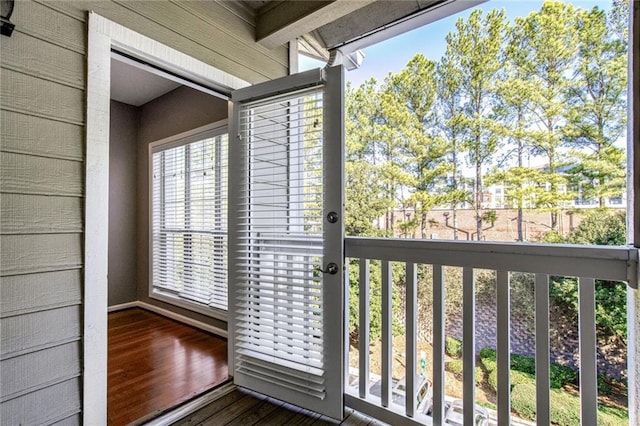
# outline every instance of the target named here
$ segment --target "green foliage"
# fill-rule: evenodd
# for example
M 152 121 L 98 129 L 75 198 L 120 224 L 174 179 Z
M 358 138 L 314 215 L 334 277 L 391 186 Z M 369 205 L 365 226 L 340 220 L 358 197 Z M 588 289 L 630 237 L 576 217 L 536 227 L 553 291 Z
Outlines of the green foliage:
M 533 357 L 516 354 L 511 354 L 511 382 L 512 386 L 518 384 L 527 382 L 527 380 L 535 377 L 535 358 Z M 577 383 L 578 373 L 569 367 L 560 365 L 555 363 L 551 363 L 550 368 L 550 380 L 551 388 L 558 389 L 569 383 Z M 489 384 L 495 391 L 497 388 L 496 370 L 497 366 L 496 359 L 496 349 L 485 348 L 480 351 L 480 359 L 483 366 L 489 374 L 488 379 Z
M 600 395 L 604 395 L 606 396 L 611 395 L 613 389 L 606 376 L 598 373 L 597 378 L 597 384 L 598 392 Z
M 451 357 L 456 358 L 460 358 L 462 355 L 462 342 L 458 339 L 448 336 L 445 340 L 445 353 Z
M 374 341 L 379 339 L 381 335 L 381 319 L 382 315 L 381 296 L 381 270 L 379 261 L 373 261 L 370 265 L 370 297 L 369 314 L 370 318 L 369 327 L 370 339 Z M 349 267 L 349 332 L 353 340 L 357 339 L 359 324 L 359 281 L 358 279 L 359 269 L 357 260 L 351 259 Z M 392 334 L 395 336 L 400 335 L 404 332 L 402 321 L 398 318 L 397 313 L 401 311 L 401 291 L 404 291 L 397 285 L 393 285 L 392 296 L 392 310 L 396 315 L 392 315 Z M 398 267 L 392 275 L 393 282 L 397 282 L 399 278 Z
M 586 10 L 560 1 L 546 0 L 538 10 L 509 22 L 502 10 L 475 10 L 466 18 L 460 18 L 446 38 L 446 52 L 437 63 L 418 53 L 398 73 L 390 73 L 381 83 L 371 78 L 355 89 L 348 85 L 346 99 L 346 235 L 385 236 L 427 237 L 428 213 L 436 206 L 449 205 L 454 212 L 462 202 L 469 202 L 476 211 L 476 239 L 482 239 L 483 223 L 494 220 L 495 216 L 484 211 L 481 198 L 471 194 L 482 194 L 487 184 L 504 184 L 506 202 L 518 209 L 517 223 L 518 241 L 524 240 L 523 210 L 531 208 L 551 212 L 551 230 L 558 230 L 558 214 L 577 195 L 565 188 L 580 187 L 582 198 L 604 199 L 621 195 L 625 184 L 624 151 L 614 145 L 626 129 L 627 46 L 625 37 L 629 3 L 624 0 L 615 0 L 608 15 L 596 8 Z M 475 171 L 474 179 L 466 185 L 460 171 L 464 163 Z M 527 167 L 524 160 L 533 156 L 545 159 L 545 168 Z M 550 234 L 546 241 L 557 242 L 559 236 Z M 399 208 L 410 216 L 397 217 Z
M 562 242 L 577 244 L 622 245 L 626 243 L 626 220 L 624 212 L 612 213 L 604 209 L 597 209 L 588 213 L 579 224 Z M 626 285 L 621 282 L 604 281 L 596 280 L 596 323 L 599 331 L 603 336 L 621 339 L 626 339 L 627 326 L 626 321 Z M 566 311 L 568 315 L 576 318 L 578 310 L 578 287 L 576 278 L 553 277 L 550 294 Z
M 579 396 L 559 389 L 551 389 L 550 394 L 550 417 L 551 423 L 560 426 L 580 426 L 580 401 Z M 511 395 L 511 406 L 518 416 L 527 420 L 535 420 L 536 406 L 536 391 L 535 384 L 523 383 L 514 386 Z M 598 424 L 607 425 L 627 425 L 629 420 L 627 411 L 622 409 L 600 405 L 598 406 Z
M 463 368 L 463 363 L 462 359 L 454 359 L 446 363 L 446 370 L 451 372 L 455 374 L 462 374 Z
M 535 404 L 536 389 L 535 384 L 521 384 L 514 387 L 511 394 L 511 409 L 520 417 L 527 420 L 535 420 L 536 409 Z
M 535 376 L 531 374 L 525 373 L 519 371 L 511 370 L 510 373 L 510 384 L 512 390 L 516 385 L 523 384 L 531 384 L 535 385 Z M 487 382 L 492 390 L 497 393 L 497 368 L 487 374 Z
M 559 389 L 566 384 L 572 383 L 576 383 L 578 379 L 578 373 L 570 367 L 552 363 L 550 365 L 550 387 L 555 389 Z
M 570 232 L 566 239 L 566 243 L 577 244 L 614 245 L 622 245 L 626 244 L 626 218 L 624 212 L 612 213 L 605 209 L 597 209 L 590 212 L 583 218 L 578 226 Z

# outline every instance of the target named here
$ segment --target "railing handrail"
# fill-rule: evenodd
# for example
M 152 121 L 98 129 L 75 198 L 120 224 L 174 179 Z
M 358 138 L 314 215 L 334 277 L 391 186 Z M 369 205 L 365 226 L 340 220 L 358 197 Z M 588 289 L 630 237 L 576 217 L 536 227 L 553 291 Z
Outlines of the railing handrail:
M 630 246 L 606 246 L 554 244 L 466 241 L 355 237 L 346 237 L 345 242 L 345 257 L 361 258 L 391 261 L 436 264 L 449 266 L 535 273 L 564 276 L 589 277 L 603 280 L 624 281 L 633 289 L 638 289 L 638 249 Z

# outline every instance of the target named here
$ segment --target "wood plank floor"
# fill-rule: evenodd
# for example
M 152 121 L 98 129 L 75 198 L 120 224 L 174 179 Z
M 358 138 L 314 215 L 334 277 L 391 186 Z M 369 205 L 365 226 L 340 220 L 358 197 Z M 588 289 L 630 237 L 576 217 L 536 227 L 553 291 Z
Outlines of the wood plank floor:
M 227 353 L 227 343 L 225 339 L 141 309 L 129 309 L 108 314 L 108 424 L 112 426 L 141 423 L 228 380 Z
M 242 388 L 233 387 L 230 391 L 222 395 L 211 403 L 180 420 L 173 423 L 173 426 L 251 426 L 255 425 L 266 426 L 318 426 L 331 425 L 354 426 L 381 426 L 385 424 L 347 408 L 345 421 L 339 422 L 324 416 Z

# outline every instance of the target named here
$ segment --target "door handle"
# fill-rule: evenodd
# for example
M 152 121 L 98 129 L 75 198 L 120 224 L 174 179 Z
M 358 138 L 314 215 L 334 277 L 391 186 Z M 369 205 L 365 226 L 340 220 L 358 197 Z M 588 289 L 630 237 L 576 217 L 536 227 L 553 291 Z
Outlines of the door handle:
M 339 272 L 339 268 L 337 264 L 333 262 L 331 262 L 323 269 L 319 268 L 321 267 L 316 266 L 316 270 L 323 273 L 333 275 L 337 274 Z

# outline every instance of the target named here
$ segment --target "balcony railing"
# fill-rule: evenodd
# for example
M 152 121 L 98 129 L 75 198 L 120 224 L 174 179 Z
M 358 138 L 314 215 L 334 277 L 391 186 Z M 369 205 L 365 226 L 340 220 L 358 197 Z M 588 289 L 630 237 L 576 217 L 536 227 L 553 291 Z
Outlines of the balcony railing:
M 473 419 L 477 408 L 475 399 L 476 331 L 476 283 L 474 270 L 496 270 L 497 412 L 495 420 L 502 425 L 511 424 L 510 389 L 510 272 L 534 273 L 535 337 L 536 420 L 538 424 L 550 424 L 550 310 L 549 293 L 552 276 L 577 277 L 578 287 L 579 380 L 582 424 L 595 424 L 597 417 L 597 378 L 595 298 L 595 280 L 622 281 L 637 289 L 638 254 L 636 249 L 628 247 L 612 247 L 418 240 L 345 238 L 346 258 L 357 259 L 359 267 L 358 369 L 356 386 L 346 385 L 346 405 L 391 424 L 445 424 L 445 266 L 462 268 L 462 313 L 463 419 Z M 419 264 L 431 265 L 432 275 L 433 372 L 431 416 L 418 411 L 417 333 L 419 328 L 417 312 L 418 301 L 417 270 Z M 392 299 L 393 295 L 392 262 L 405 264 L 404 314 L 406 371 L 403 408 L 393 404 L 392 356 Z M 372 260 L 381 266 L 381 385 L 377 395 L 370 394 L 370 336 L 369 332 L 370 276 Z

